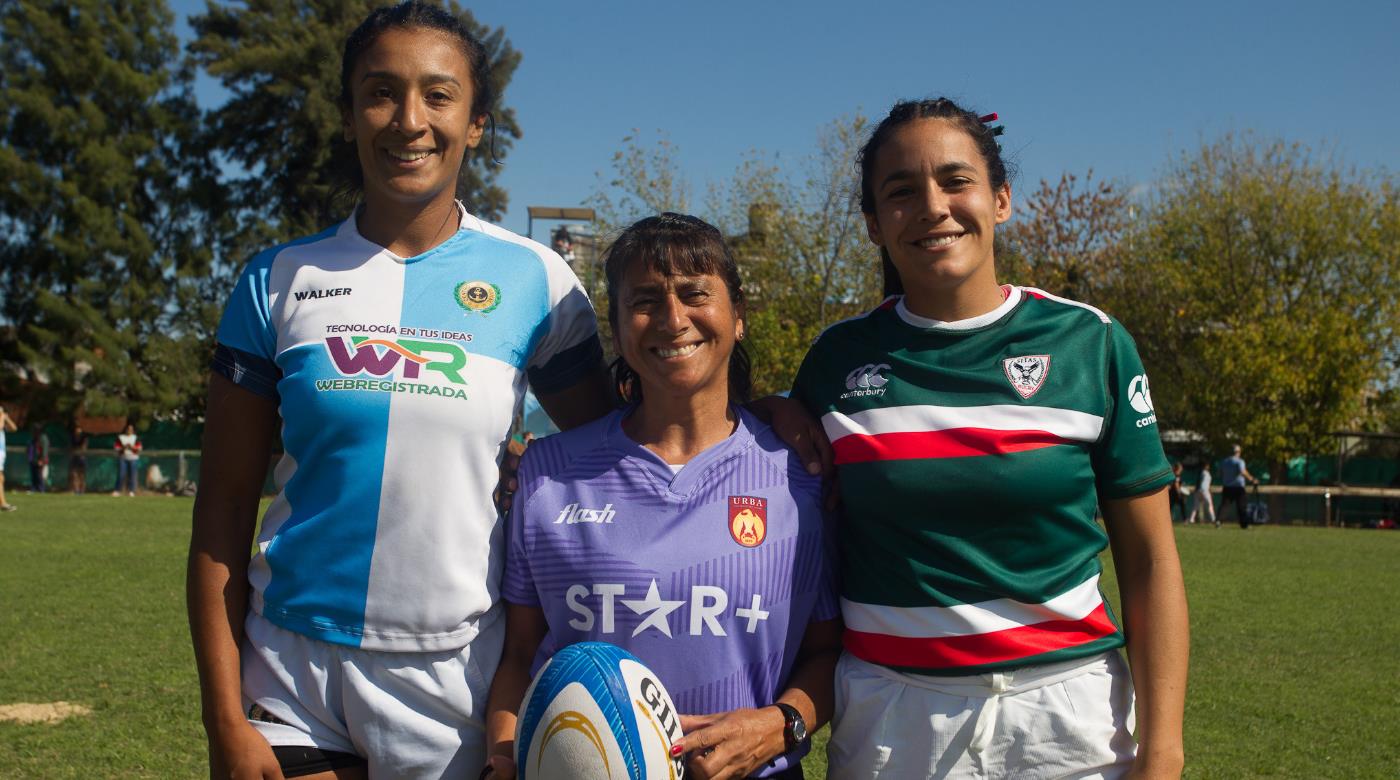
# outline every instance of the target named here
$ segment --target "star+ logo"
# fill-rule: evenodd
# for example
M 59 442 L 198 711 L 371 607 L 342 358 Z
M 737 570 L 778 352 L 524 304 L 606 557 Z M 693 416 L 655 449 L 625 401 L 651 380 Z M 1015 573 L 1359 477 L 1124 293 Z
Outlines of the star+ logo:
M 617 633 L 618 604 L 642 618 L 631 632 L 632 638 L 651 628 L 669 638 L 673 638 L 670 616 L 684 607 L 687 619 L 683 624 L 689 635 L 728 636 L 727 630 L 720 620 L 727 617 L 731 629 L 751 634 L 757 631 L 761 622 L 770 618 L 770 612 L 763 608 L 763 596 L 757 593 L 751 594 L 747 605 L 730 609 L 730 595 L 724 588 L 712 585 L 691 585 L 688 599 L 662 599 L 657 581 L 653 578 L 643 598 L 621 598 L 627 595 L 627 585 L 619 583 L 574 584 L 565 593 L 565 605 L 575 616 L 567 622 L 570 627 L 580 631 L 597 633 L 604 636 Z

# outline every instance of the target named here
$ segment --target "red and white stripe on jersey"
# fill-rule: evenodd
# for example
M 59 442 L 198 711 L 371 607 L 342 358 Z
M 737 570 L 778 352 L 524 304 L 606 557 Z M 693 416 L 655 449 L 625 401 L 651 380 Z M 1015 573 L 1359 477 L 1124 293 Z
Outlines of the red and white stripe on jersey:
M 831 442 L 837 465 L 861 462 L 929 458 L 963 457 L 1010 453 L 1058 445 L 1097 441 L 1102 429 L 1103 416 L 1067 409 L 1009 404 L 966 407 L 915 405 L 870 409 L 847 415 L 833 411 L 822 416 L 822 425 Z
M 898 607 L 860 603 L 842 598 L 843 617 L 846 627 L 844 642 L 848 651 L 865 661 L 890 666 L 924 668 L 949 668 L 1004 662 L 1081 645 L 1116 632 L 1098 589 L 1099 576 L 1094 576 L 1072 589 L 1045 602 L 1034 604 L 1002 599 L 945 607 Z

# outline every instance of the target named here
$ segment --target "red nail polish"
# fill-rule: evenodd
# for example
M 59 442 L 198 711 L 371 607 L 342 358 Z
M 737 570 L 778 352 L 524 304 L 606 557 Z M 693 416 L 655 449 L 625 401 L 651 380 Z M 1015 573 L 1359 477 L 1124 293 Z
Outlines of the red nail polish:
M 676 743 L 671 747 L 670 752 L 670 756 L 673 758 L 679 757 L 684 751 L 684 747 L 681 743 Z

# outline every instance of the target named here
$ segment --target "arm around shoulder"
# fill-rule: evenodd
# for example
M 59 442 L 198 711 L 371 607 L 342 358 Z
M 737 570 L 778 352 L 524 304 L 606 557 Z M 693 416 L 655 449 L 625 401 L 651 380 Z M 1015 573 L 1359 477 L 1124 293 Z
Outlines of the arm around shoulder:
M 609 375 L 605 367 L 601 363 L 573 384 L 558 391 L 536 394 L 540 404 L 549 416 L 561 430 L 569 430 L 600 418 L 612 411 L 615 406 Z

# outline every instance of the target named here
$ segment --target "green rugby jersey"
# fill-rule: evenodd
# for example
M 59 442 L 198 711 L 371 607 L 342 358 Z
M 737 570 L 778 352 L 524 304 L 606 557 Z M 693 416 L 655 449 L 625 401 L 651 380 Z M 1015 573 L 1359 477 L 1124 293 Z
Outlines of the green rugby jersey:
M 1008 287 L 1005 303 L 985 315 L 949 324 L 927 320 L 908 311 L 896 296 L 867 314 L 832 325 L 817 339 L 799 371 L 792 394 L 820 418 L 835 451 L 844 506 L 840 535 L 846 649 L 862 659 L 902 670 L 938 674 L 968 674 L 1088 657 L 1123 644 L 1122 634 L 1099 591 L 1099 555 L 1108 539 L 1095 517 L 1098 497 L 1123 498 L 1156 490 L 1173 480 L 1159 438 L 1147 378 L 1131 336 L 1103 311 L 1034 289 Z

